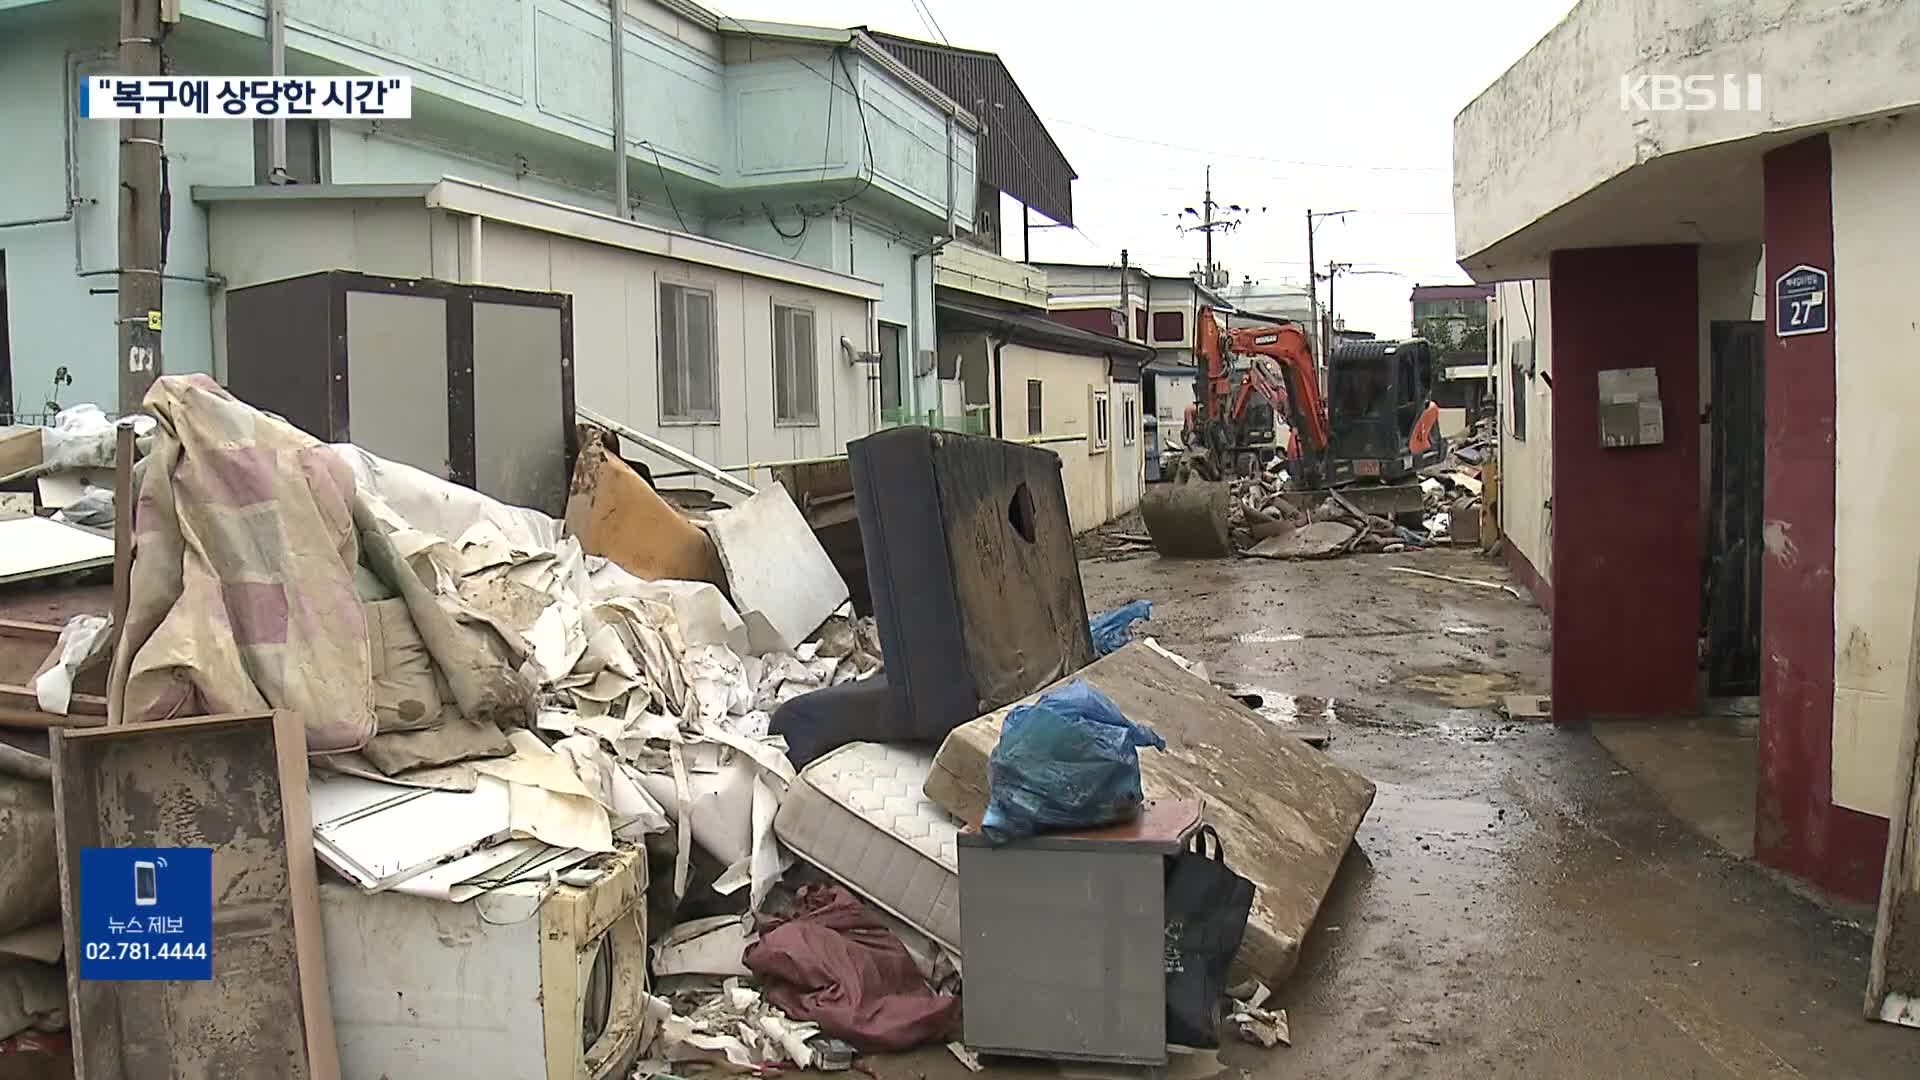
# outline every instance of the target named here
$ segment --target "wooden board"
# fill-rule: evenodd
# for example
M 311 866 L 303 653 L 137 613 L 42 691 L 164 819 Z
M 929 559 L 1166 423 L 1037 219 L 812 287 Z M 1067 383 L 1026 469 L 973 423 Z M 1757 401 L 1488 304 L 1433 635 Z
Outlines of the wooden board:
M 287 715 L 251 714 L 151 722 L 55 734 L 52 755 L 67 956 L 79 956 L 79 858 L 82 847 L 204 846 L 213 848 L 213 980 L 166 982 L 81 981 L 76 963 L 67 968 L 76 1077 L 80 1080 L 131 1080 L 153 1076 L 205 1078 L 268 1076 L 302 1080 L 335 1080 L 339 1076 L 307 803 L 305 737 L 298 720 Z
M 1246 707 L 1226 691 L 1192 675 L 1148 643 L 1136 641 L 1075 674 L 1106 694 L 1127 717 L 1152 727 L 1169 743 L 1167 752 L 1140 751 L 1143 785 L 1148 799 L 1194 799 L 1205 804 L 1204 817 L 1221 835 L 1229 865 L 1256 884 L 1255 903 L 1238 959 L 1239 966 L 1274 986 L 1287 979 L 1297 964 L 1300 946 L 1375 795 L 1374 784 Z M 930 799 L 963 821 L 978 821 L 987 803 L 987 761 L 1011 706 L 956 728 L 941 746 L 924 789 Z
M 586 553 L 605 557 L 635 575 L 648 580 L 667 579 L 707 581 L 725 588 L 726 581 L 711 539 L 662 498 L 646 480 L 596 441 L 583 446 L 576 463 L 565 513 L 565 532 L 577 538 Z

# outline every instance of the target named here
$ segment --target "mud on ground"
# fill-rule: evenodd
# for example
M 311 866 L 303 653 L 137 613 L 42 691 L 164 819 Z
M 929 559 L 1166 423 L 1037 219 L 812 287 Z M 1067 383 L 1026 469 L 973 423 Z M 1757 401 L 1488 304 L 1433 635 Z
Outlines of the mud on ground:
M 1264 1051 L 1234 1044 L 1181 1077 L 1902 1077 L 1920 1076 L 1920 1034 L 1861 1019 L 1871 913 L 1817 905 L 1768 871 L 1734 859 L 1685 828 L 1589 737 L 1498 714 L 1502 694 L 1548 692 L 1548 621 L 1534 606 L 1501 592 L 1392 573 L 1393 565 L 1506 582 L 1498 563 L 1464 552 L 1441 550 L 1403 555 L 1359 555 L 1325 562 L 1169 561 L 1146 555 L 1081 563 L 1090 611 L 1146 596 L 1155 607 L 1148 630 L 1171 649 L 1209 664 L 1215 676 L 1261 691 L 1274 722 L 1330 730 L 1329 752 L 1375 779 L 1380 793 L 1307 944 L 1299 972 L 1276 995 L 1291 1017 L 1293 1047 Z M 969 1075 L 942 1050 L 873 1062 L 883 1080 L 957 1079 Z M 989 1074 L 1119 1075 L 1119 1071 L 996 1061 Z

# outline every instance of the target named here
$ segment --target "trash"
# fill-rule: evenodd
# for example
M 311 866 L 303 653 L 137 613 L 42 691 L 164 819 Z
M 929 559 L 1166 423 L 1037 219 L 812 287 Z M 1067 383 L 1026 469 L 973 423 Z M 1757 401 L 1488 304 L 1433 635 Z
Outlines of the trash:
M 931 990 L 903 945 L 854 895 L 839 885 L 809 884 L 799 889 L 790 912 L 782 916 L 762 915 L 760 939 L 747 949 L 744 963 L 762 980 L 767 1000 L 794 1018 L 817 1023 L 822 1032 L 870 1052 L 900 1052 L 934 1041 L 945 1041 L 957 1018 L 960 999 Z
M 823 1072 L 848 1071 L 851 1067 L 856 1052 L 850 1044 L 838 1039 L 822 1036 L 817 1036 L 808 1041 L 808 1046 L 812 1049 L 814 1056 L 812 1067 Z
M 788 699 L 774 710 L 769 727 L 770 733 L 786 739 L 788 757 L 800 770 L 839 748 L 854 742 L 893 742 L 911 737 L 911 722 L 898 711 L 898 698 L 883 672 L 860 681 L 844 683 Z
M 793 651 L 850 598 L 848 588 L 786 490 L 777 484 L 760 491 L 735 508 L 715 514 L 707 528 L 726 574 L 729 594 L 747 624 L 753 653 Z
M 1210 826 L 1201 826 L 1184 851 L 1170 859 L 1165 895 L 1167 1040 L 1200 1049 L 1218 1046 L 1222 1002 L 1226 996 L 1229 968 L 1242 942 L 1254 896 L 1254 886 L 1227 866 L 1219 836 Z
M 315 772 L 309 780 L 313 825 L 313 846 L 320 860 L 367 891 L 381 891 L 436 865 L 459 859 L 491 843 L 509 838 L 512 823 L 509 787 L 503 780 L 482 776 L 472 792 L 447 792 L 401 786 L 353 777 Z
M 798 1022 L 737 978 L 728 978 L 717 992 L 674 996 L 673 1001 L 647 995 L 642 1006 L 649 1030 L 640 1046 L 646 1057 L 634 1071 L 636 1077 L 657 1077 L 676 1063 L 702 1063 L 733 1072 L 760 1074 L 790 1063 L 801 1069 L 813 1067 L 815 1058 L 814 1040 L 821 1034 L 818 1023 Z M 684 1015 L 676 1006 L 683 1001 L 687 1007 Z
M 1140 756 L 1143 791 L 1154 800 L 1187 799 L 1204 801 L 1208 819 L 1235 854 L 1236 870 L 1256 884 L 1255 902 L 1235 969 L 1273 984 L 1284 981 L 1297 963 L 1300 946 L 1371 803 L 1375 786 L 1364 777 L 1276 727 L 1148 641 L 1140 641 L 1094 663 L 1074 676 L 1102 692 L 1129 716 L 1150 717 L 1169 745 L 1168 752 Z M 989 800 L 988 763 L 1009 708 L 958 727 L 941 745 L 924 790 L 931 800 L 961 821 L 978 820 Z
M 1518 589 L 1512 585 L 1496 581 L 1469 578 L 1431 572 L 1403 566 L 1389 567 L 1392 572 L 1412 575 L 1469 586 L 1506 592 L 1518 599 L 1521 597 Z
M 90 947 L 106 936 L 83 914 L 78 857 L 88 849 L 162 847 L 212 849 L 212 914 L 205 955 L 220 958 L 214 981 L 108 979 L 71 972 L 71 1029 L 77 1061 L 141 1061 L 157 1075 L 336 1075 L 338 1051 L 330 1005 L 326 940 L 320 921 L 306 788 L 307 770 L 300 719 L 289 712 L 195 718 L 62 732 L 54 746 L 62 891 L 70 926 L 83 928 L 77 941 Z M 219 1032 L 216 1052 L 203 1039 L 181 1038 L 181 1031 Z
M 916 427 L 898 427 L 853 441 L 848 448 L 878 629 L 900 716 L 913 726 L 900 737 L 909 741 L 934 742 L 983 711 L 1011 703 L 1092 662 L 1094 653 L 1058 454 L 1048 448 Z
M 97 533 L 46 518 L 20 517 L 0 521 L 0 584 L 47 577 L 109 565 L 113 562 L 114 541 Z
M 1137 599 L 1119 607 L 1096 615 L 1090 621 L 1090 629 L 1097 656 L 1103 656 L 1118 650 L 1131 640 L 1130 627 L 1135 621 L 1151 619 L 1151 602 L 1144 599 Z
M 1480 542 L 1480 500 L 1476 497 L 1463 497 L 1452 504 L 1448 518 L 1447 534 L 1452 543 L 1477 546 Z
M 509 757 L 474 762 L 474 768 L 484 776 L 506 781 L 509 791 L 511 831 L 514 836 L 535 838 L 553 846 L 599 852 L 613 851 L 611 820 L 607 809 L 582 782 L 571 759 L 549 747 L 530 731 L 517 729 L 508 736 L 515 752 Z
M 956 822 L 924 795 L 923 789 L 932 764 L 932 753 L 923 747 L 856 742 L 831 751 L 802 770 L 781 805 L 773 829 L 786 848 L 949 951 L 961 948 Z
M 79 404 L 57 412 L 52 425 L 39 429 L 42 437 L 42 463 L 48 470 L 107 468 L 115 467 L 116 447 L 115 424 L 96 404 Z M 136 413 L 130 419 L 137 437 L 154 431 L 154 417 Z
M 748 942 L 749 928 L 739 915 L 723 915 L 684 922 L 676 926 L 663 938 L 652 946 L 652 973 L 657 978 L 693 974 L 721 976 L 747 976 L 751 974 L 741 959 Z
M 61 632 L 55 650 L 56 662 L 34 678 L 33 687 L 40 710 L 57 715 L 66 715 L 73 698 L 74 681 L 81 670 L 101 660 L 112 646 L 113 638 L 109 617 L 100 615 L 77 615 L 70 619 Z
M 960 835 L 962 924 L 965 928 L 964 1041 L 975 1052 L 1140 1065 L 1164 1064 L 1168 1056 L 1168 928 L 1164 905 L 1167 859 L 1178 854 L 1201 823 L 1201 803 L 1195 799 L 1150 802 L 1135 821 L 1102 829 L 1037 835 L 998 846 L 975 830 Z
M 0 959 L 0 1038 L 7 1038 L 29 1029 L 45 1032 L 63 1031 L 68 1027 L 67 978 L 58 965 L 10 957 Z
M 565 532 L 577 538 L 586 553 L 602 557 L 643 580 L 669 579 L 723 584 L 726 580 L 713 541 L 674 507 L 667 503 L 644 478 L 607 449 L 599 439 L 582 439 L 566 505 Z
M 1536 720 L 1550 718 L 1552 714 L 1551 698 L 1539 695 L 1509 694 L 1502 697 L 1502 710 L 1510 720 Z
M 1248 550 L 1248 555 L 1264 558 L 1287 559 L 1324 558 L 1341 554 L 1351 549 L 1359 534 L 1353 526 L 1337 521 L 1318 521 L 1262 541 Z
M 956 1041 L 946 1043 L 947 1048 L 957 1061 L 969 1071 L 975 1073 L 984 1072 L 984 1067 L 976 1054 L 967 1049 L 962 1043 Z
M 17 474 L 33 470 L 44 462 L 42 427 L 34 426 L 0 426 L 0 480 L 9 479 Z
M 1129 719 L 1103 693 L 1077 678 L 1061 687 L 1044 692 L 1034 703 L 1013 707 L 991 756 L 989 770 L 990 798 L 980 825 L 983 833 L 996 844 L 1042 831 L 1093 828 L 1133 819 L 1143 801 L 1138 747 L 1166 750 L 1166 742 L 1149 727 Z
M 1235 1032 L 1242 1041 L 1270 1049 L 1277 1045 L 1291 1046 L 1290 1033 L 1287 1012 L 1283 1009 L 1270 1010 L 1241 1003 L 1235 1003 L 1235 1007 L 1229 1010 L 1225 1018 L 1227 1023 L 1233 1025 Z

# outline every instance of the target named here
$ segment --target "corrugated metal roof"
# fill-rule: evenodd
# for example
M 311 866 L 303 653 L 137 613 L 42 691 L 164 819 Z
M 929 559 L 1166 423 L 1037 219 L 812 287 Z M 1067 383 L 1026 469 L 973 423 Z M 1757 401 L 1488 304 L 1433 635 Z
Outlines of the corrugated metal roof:
M 1071 181 L 1078 176 L 997 54 L 867 31 L 884 49 L 979 118 L 985 128 L 978 155 L 978 175 L 982 181 L 1005 192 L 1057 222 L 1072 225 Z

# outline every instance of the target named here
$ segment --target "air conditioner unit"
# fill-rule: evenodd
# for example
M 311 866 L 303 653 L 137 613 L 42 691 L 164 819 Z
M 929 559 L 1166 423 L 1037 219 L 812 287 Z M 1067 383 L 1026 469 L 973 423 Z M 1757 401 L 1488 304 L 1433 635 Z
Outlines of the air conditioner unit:
M 646 864 L 643 852 L 626 852 L 562 875 L 561 883 L 544 890 L 541 883 L 506 885 L 460 904 L 390 891 L 369 894 L 349 883 L 323 882 L 321 896 L 336 1034 L 344 1080 L 440 1076 L 484 1080 L 609 1080 L 623 1079 L 637 1057 L 647 959 L 645 922 Z

